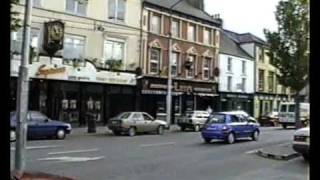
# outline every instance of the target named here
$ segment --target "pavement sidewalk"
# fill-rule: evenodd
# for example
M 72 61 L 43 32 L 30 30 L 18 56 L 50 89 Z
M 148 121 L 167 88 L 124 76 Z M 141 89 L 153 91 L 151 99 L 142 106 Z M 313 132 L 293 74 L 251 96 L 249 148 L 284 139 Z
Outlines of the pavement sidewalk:
M 257 152 L 257 154 L 263 157 L 280 160 L 289 160 L 294 158 L 300 156 L 299 153 L 295 152 L 292 147 L 292 143 L 284 143 L 286 144 L 281 144 L 267 147 L 260 149 Z

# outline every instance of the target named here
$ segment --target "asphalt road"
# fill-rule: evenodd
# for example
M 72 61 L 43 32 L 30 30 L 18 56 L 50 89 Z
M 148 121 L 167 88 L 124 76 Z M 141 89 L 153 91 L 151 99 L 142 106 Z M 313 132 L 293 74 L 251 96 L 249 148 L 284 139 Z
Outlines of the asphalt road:
M 139 135 L 134 137 L 106 135 L 106 134 L 87 135 L 83 133 L 70 135 L 64 141 L 52 140 L 29 141 L 27 145 L 26 165 L 28 170 L 33 171 L 39 171 L 68 176 L 81 180 L 142 180 L 146 179 L 159 180 L 193 180 L 197 179 L 206 180 L 218 179 L 231 180 L 301 180 L 308 179 L 309 164 L 300 157 L 287 161 L 273 160 L 260 157 L 253 153 L 257 149 L 272 145 L 287 143 L 291 141 L 294 130 L 284 130 L 280 128 L 262 128 L 259 142 L 245 140 L 241 140 L 231 145 L 219 142 L 213 142 L 210 144 L 204 144 L 199 133 L 193 132 L 169 132 L 162 136 L 156 135 Z

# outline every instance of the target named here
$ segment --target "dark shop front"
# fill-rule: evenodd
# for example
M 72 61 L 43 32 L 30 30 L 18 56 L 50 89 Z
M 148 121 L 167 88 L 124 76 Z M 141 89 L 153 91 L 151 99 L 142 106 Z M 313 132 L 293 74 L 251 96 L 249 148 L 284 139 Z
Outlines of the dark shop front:
M 171 123 L 174 124 L 176 123 L 176 118 L 182 115 L 185 111 L 198 110 L 206 110 L 209 106 L 213 109 L 217 108 L 216 107 L 217 98 L 217 84 L 215 83 L 206 82 L 181 80 L 173 79 L 172 96 Z M 138 80 L 138 96 L 137 94 L 138 108 L 142 111 L 147 112 L 158 119 L 166 120 L 166 107 L 167 85 L 167 79 L 163 78 L 148 77 L 144 77 Z
M 220 92 L 219 95 L 219 111 L 227 111 L 238 110 L 242 110 L 250 114 L 251 115 L 253 115 L 253 110 L 254 96 L 253 94 L 237 93 L 226 93 Z

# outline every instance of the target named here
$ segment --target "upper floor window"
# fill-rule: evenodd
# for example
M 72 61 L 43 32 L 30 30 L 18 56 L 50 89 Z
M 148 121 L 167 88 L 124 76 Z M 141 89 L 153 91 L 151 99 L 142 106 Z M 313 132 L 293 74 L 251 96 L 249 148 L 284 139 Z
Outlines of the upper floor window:
M 193 78 L 195 74 L 195 64 L 196 66 L 195 62 L 196 56 L 194 55 L 189 55 L 189 61 L 192 65 L 190 67 L 187 71 L 187 78 Z
M 23 29 L 24 28 L 20 28 L 17 32 L 12 32 L 11 35 L 11 39 L 10 50 L 15 53 L 17 54 L 21 54 L 22 53 Z M 30 45 L 33 49 L 34 52 L 38 54 L 39 53 L 40 37 L 40 29 L 32 28 L 31 30 Z
M 228 57 L 227 68 L 228 72 L 232 72 L 232 58 L 230 57 Z
M 242 78 L 241 88 L 244 93 L 246 89 L 246 78 Z
M 107 39 L 109 40 L 105 41 L 104 52 L 105 53 L 104 56 L 107 62 L 108 61 L 119 61 L 123 62 L 124 61 L 125 49 L 125 42 L 123 40 L 113 39 Z
M 150 73 L 157 74 L 159 73 L 159 71 L 160 65 L 159 67 L 160 61 L 160 51 L 161 53 L 160 49 L 156 48 L 151 48 L 150 51 Z
M 228 76 L 227 83 L 227 90 L 230 91 L 232 90 L 232 76 Z
M 210 70 L 211 58 L 206 57 L 205 59 L 204 57 L 203 66 L 203 78 L 205 79 L 209 79 L 209 74 L 210 72 L 209 68 Z
M 264 49 L 262 48 L 258 48 L 258 55 L 259 61 L 264 62 Z
M 66 0 L 66 11 L 72 13 L 82 15 L 86 15 L 87 7 L 87 2 L 83 1 L 79 2 L 78 0 Z
M 42 0 L 33 0 L 33 7 L 42 7 Z M 20 0 L 21 3 L 24 4 L 26 3 L 26 0 Z
M 69 35 L 65 35 L 64 40 L 63 57 L 66 59 L 78 59 L 82 57 L 84 57 L 85 51 L 85 37 L 83 36 Z
M 155 15 L 153 15 L 151 19 L 151 29 L 150 27 L 151 32 L 159 34 L 161 34 L 161 16 Z
M 191 41 L 196 41 L 196 26 L 191 24 L 189 24 L 188 29 L 188 40 Z
M 271 72 L 270 70 L 268 78 L 269 83 L 268 81 L 269 92 L 273 92 L 274 90 L 274 72 Z
M 175 20 L 173 20 L 172 23 L 171 32 L 172 30 L 172 36 L 175 37 L 180 37 L 180 25 L 179 21 Z
M 125 19 L 126 4 L 126 0 L 108 0 L 108 18 L 117 21 L 122 21 L 122 23 Z
M 211 44 L 212 40 L 211 30 L 207 29 L 204 29 L 204 35 L 203 40 L 204 44 L 209 44 L 207 45 Z
M 171 70 L 172 77 L 173 76 L 177 76 L 178 67 L 179 53 L 175 52 L 173 52 L 172 55 Z
M 258 87 L 259 91 L 264 91 L 264 83 L 265 85 L 264 80 L 264 72 L 265 74 L 264 70 L 259 70 L 258 79 Z
M 246 61 L 242 61 L 242 74 L 245 75 L 246 73 Z

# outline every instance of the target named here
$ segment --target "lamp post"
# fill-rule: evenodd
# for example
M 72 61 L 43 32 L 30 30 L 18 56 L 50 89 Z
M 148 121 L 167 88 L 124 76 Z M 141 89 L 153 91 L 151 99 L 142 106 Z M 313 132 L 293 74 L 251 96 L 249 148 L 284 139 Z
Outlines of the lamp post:
M 19 72 L 18 82 L 17 97 L 16 112 L 17 116 L 16 139 L 15 162 L 15 169 L 18 173 L 22 173 L 25 168 L 25 154 L 26 136 L 27 126 L 26 122 L 28 109 L 29 82 L 28 71 L 28 66 L 30 49 L 29 48 L 30 41 L 31 21 L 31 17 L 33 2 L 33 0 L 26 0 L 25 8 L 24 21 L 23 37 L 22 52 L 22 58 L 20 67 Z
M 170 126 L 171 122 L 171 114 L 172 96 L 172 71 L 171 73 L 172 65 L 172 28 L 172 12 L 173 8 L 181 2 L 184 0 L 179 0 L 170 7 L 169 12 L 170 16 L 169 23 L 169 48 L 168 52 L 169 56 L 168 71 L 167 89 L 166 106 L 166 121 Z

